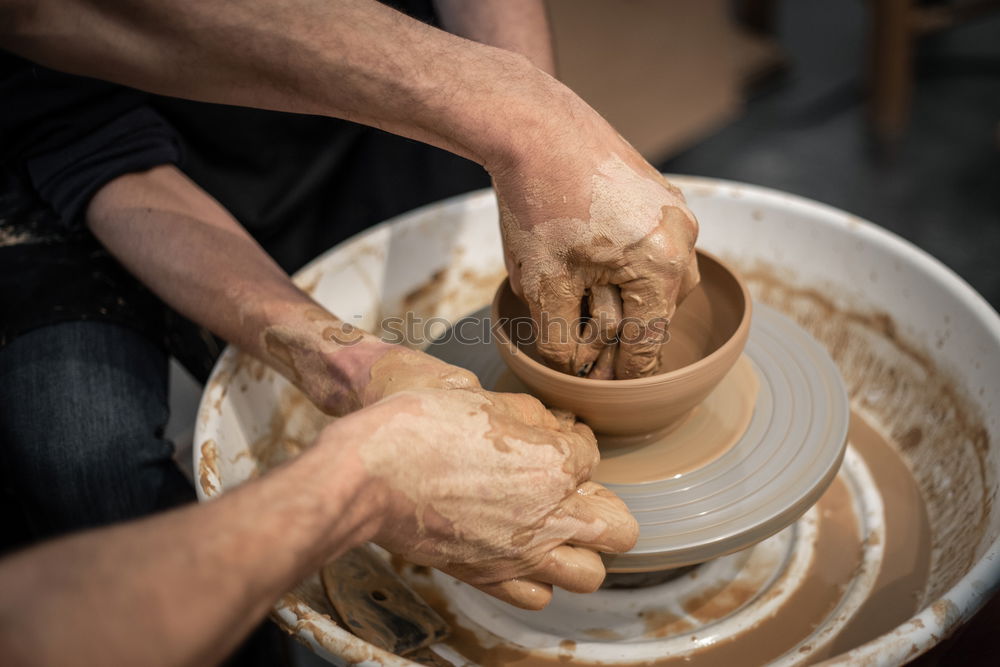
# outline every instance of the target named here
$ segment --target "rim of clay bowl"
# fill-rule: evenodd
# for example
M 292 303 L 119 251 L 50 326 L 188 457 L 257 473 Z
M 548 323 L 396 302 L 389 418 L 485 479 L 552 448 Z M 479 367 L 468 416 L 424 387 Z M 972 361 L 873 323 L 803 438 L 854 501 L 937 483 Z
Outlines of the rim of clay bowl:
M 749 287 L 737 271 L 731 265 L 714 254 L 700 248 L 696 248 L 699 264 L 705 259 L 714 262 L 722 268 L 739 286 L 744 305 L 742 317 L 738 325 L 727 339 L 711 353 L 691 364 L 668 372 L 645 377 L 620 380 L 608 380 L 579 377 L 555 370 L 532 358 L 511 342 L 504 327 L 497 327 L 496 338 L 501 347 L 506 348 L 510 356 L 520 355 L 525 366 L 548 376 L 563 378 L 568 382 L 579 383 L 583 386 L 611 388 L 637 387 L 675 381 L 696 373 L 719 358 L 731 352 L 732 348 L 744 344 L 750 326 L 753 307 Z M 495 292 L 491 305 L 491 318 L 499 322 L 499 302 L 504 290 L 510 288 L 509 277 L 504 279 Z

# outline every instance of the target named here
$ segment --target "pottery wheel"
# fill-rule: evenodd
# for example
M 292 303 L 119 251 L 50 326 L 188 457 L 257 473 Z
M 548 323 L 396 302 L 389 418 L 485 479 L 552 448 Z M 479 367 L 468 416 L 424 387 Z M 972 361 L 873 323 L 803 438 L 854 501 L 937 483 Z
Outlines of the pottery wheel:
M 638 545 L 626 554 L 605 556 L 609 572 L 644 572 L 703 562 L 744 548 L 773 535 L 799 518 L 822 494 L 836 474 L 844 454 L 849 420 L 849 402 L 839 372 L 825 350 L 794 322 L 765 305 L 755 304 L 751 329 L 745 352 L 760 383 L 753 413 L 746 431 L 730 449 L 700 468 L 662 480 L 633 484 L 606 484 L 623 499 L 640 524 Z M 488 307 L 459 322 L 426 350 L 431 354 L 476 373 L 484 387 L 492 390 L 507 372 L 489 337 Z M 470 336 L 472 330 L 488 335 Z

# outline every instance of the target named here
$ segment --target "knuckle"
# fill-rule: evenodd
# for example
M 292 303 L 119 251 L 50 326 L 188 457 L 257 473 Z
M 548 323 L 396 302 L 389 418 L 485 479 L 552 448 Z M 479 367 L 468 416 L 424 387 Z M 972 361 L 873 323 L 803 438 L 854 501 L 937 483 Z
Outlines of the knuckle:
M 539 353 L 549 364 L 562 368 L 568 368 L 574 355 L 574 347 L 565 342 L 547 340 L 538 342 L 537 348 Z

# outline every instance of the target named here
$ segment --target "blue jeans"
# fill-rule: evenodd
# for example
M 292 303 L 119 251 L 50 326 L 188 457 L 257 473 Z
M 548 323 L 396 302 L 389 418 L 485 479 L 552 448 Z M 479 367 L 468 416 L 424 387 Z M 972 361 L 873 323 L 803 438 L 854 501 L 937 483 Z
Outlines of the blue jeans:
M 5 501 L 4 514 L 20 526 L 0 539 L 7 548 L 74 530 L 138 517 L 194 499 L 193 489 L 172 460 L 173 445 L 162 437 L 169 413 L 167 353 L 140 333 L 119 325 L 100 322 L 66 322 L 28 331 L 0 350 L 0 472 Z

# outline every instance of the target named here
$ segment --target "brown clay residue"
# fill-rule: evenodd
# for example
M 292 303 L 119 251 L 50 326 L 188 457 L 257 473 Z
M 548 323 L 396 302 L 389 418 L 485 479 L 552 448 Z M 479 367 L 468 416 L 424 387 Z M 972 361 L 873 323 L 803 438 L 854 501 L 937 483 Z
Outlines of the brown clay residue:
M 901 435 L 898 440 L 898 443 L 901 449 L 905 452 L 919 446 L 923 436 L 921 428 L 917 426 L 914 426 Z
M 756 298 L 792 317 L 826 347 L 841 371 L 853 403 L 872 415 L 889 429 L 888 437 L 900 446 L 924 497 L 934 538 L 928 598 L 937 598 L 967 572 L 977 558 L 980 545 L 993 536 L 988 533 L 992 502 L 999 483 L 988 462 L 989 438 L 982 415 L 951 374 L 937 365 L 927 351 L 902 336 L 889 314 L 841 308 L 819 290 L 797 285 L 794 276 L 765 264 L 744 268 L 743 274 Z
M 394 306 L 390 305 L 380 321 L 380 330 L 383 338 L 410 347 L 421 348 L 430 343 L 433 337 L 444 332 L 427 329 L 432 318 L 457 318 L 480 307 L 490 300 L 493 291 L 506 275 L 506 271 L 490 271 L 482 273 L 466 269 L 456 276 L 451 268 L 444 268 L 434 272 L 428 279 L 410 291 Z M 388 317 L 402 318 L 405 324 L 390 321 Z
M 483 667 L 500 667 L 509 665 L 532 664 L 530 652 L 505 643 L 500 639 L 483 631 L 484 636 L 480 636 L 477 632 L 462 625 L 459 619 L 450 609 L 447 602 L 438 589 L 429 583 L 422 584 L 409 581 L 414 590 L 444 619 L 452 633 L 446 644 L 453 647 L 471 664 Z M 552 664 L 551 661 L 544 664 Z
M 720 590 L 708 591 L 704 594 L 685 601 L 683 608 L 690 615 L 703 623 L 706 623 L 720 619 L 733 613 L 753 598 L 758 591 L 758 586 L 750 586 L 737 581 L 724 586 Z
M 943 637 L 949 637 L 961 621 L 961 613 L 957 606 L 949 599 L 943 598 L 934 602 L 931 606 L 931 610 L 935 616 L 937 623 L 943 630 Z
M 315 323 L 318 322 L 331 322 L 335 323 L 340 321 L 335 316 L 326 309 L 321 307 L 312 306 L 304 309 L 301 314 L 307 321 Z
M 297 455 L 312 444 L 318 434 L 324 427 L 335 419 L 323 413 L 297 388 L 285 385 L 272 411 L 267 431 L 249 445 L 249 452 L 257 468 L 258 474 L 276 466 Z
M 644 623 L 645 629 L 644 636 L 651 638 L 663 638 L 681 634 L 694 628 L 691 622 L 669 611 L 660 609 L 648 609 L 638 612 Z
M 231 386 L 236 383 L 236 379 L 242 375 L 243 379 L 241 386 L 245 385 L 245 380 L 250 379 L 259 383 L 270 370 L 266 365 L 245 352 L 237 351 L 234 360 L 229 367 L 216 375 L 206 387 L 206 394 L 216 393 L 216 397 L 212 405 L 213 409 L 217 412 L 221 412 L 222 404 Z
M 590 628 L 582 630 L 583 634 L 590 638 L 601 641 L 612 641 L 619 640 L 623 638 L 621 634 L 613 630 L 606 628 Z
M 426 310 L 427 305 L 433 306 L 440 302 L 443 295 L 443 290 L 447 273 L 446 269 L 438 269 L 426 281 L 410 291 L 403 297 L 402 306 L 404 311 Z
M 301 281 L 295 281 L 300 290 L 311 296 L 314 296 L 317 288 L 323 276 L 322 271 L 316 271 L 312 279 L 307 283 L 298 284 Z
M 300 382 L 301 378 L 295 362 L 291 347 L 281 337 L 277 332 L 269 330 L 264 333 L 263 337 L 266 350 L 270 357 L 281 364 L 289 374 L 291 379 L 295 382 Z
M 864 460 L 882 499 L 885 520 L 882 562 L 870 594 L 823 654 L 834 655 L 847 651 L 897 627 L 918 610 L 926 587 L 930 563 L 930 528 L 921 493 L 900 453 L 869 423 L 857 414 L 852 414 L 848 440 Z
M 219 449 L 216 443 L 213 439 L 207 439 L 200 447 L 201 455 L 199 461 L 199 483 L 202 490 L 207 496 L 214 496 L 218 494 L 220 490 L 216 482 L 220 476 L 218 464 L 219 456 Z
M 270 616 L 281 627 L 303 644 L 309 646 L 303 635 L 308 632 L 324 650 L 343 659 L 350 664 L 379 659 L 386 654 L 372 646 L 359 641 L 353 643 L 350 647 L 331 632 L 333 627 L 343 626 L 336 611 L 327 599 L 318 575 L 314 574 L 299 583 L 277 603 L 276 608 L 288 610 L 295 618 L 294 623 L 289 623 L 275 612 Z

